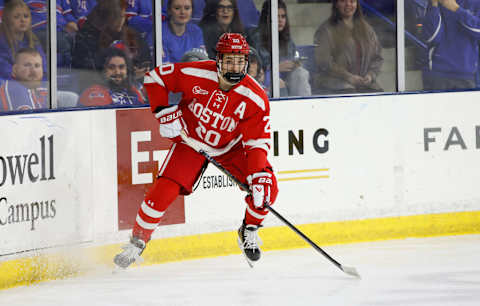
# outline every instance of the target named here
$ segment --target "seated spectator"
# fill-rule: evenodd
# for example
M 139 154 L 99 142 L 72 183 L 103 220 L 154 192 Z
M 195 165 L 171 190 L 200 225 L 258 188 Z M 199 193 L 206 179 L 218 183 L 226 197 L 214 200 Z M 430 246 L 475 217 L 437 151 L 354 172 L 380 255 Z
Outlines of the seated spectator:
M 45 0 L 23 0 L 31 10 L 32 18 L 32 27 L 34 32 L 41 29 L 45 31 L 48 24 L 47 20 L 49 13 L 49 1 Z M 56 0 L 56 7 L 57 29 L 59 30 L 64 28 L 65 22 L 63 15 L 62 2 L 63 0 Z
M 84 70 L 79 74 L 80 82 L 84 85 L 90 78 L 89 72 L 85 70 L 93 71 L 104 68 L 96 66 L 98 54 L 110 47 L 116 47 L 123 50 L 134 66 L 134 73 L 138 78 L 142 77 L 146 72 L 150 70 L 152 63 L 148 46 L 139 33 L 125 24 L 126 0 L 101 0 L 97 5 L 90 13 L 85 23 L 76 35 L 76 42 L 73 51 L 73 68 Z
M 63 15 L 62 2 L 63 0 L 56 0 L 56 8 L 57 30 L 56 37 L 57 35 L 57 67 L 69 67 L 71 64 L 71 56 L 73 43 L 73 39 L 65 30 L 66 22 Z M 47 0 L 24 0 L 30 9 L 32 17 L 32 29 L 33 31 L 40 41 L 40 43 L 45 50 L 49 49 L 48 32 L 49 31 L 47 19 L 49 14 L 49 6 Z
M 202 31 L 198 26 L 190 22 L 192 11 L 192 0 L 170 0 L 168 7 L 168 19 L 162 23 L 162 40 L 163 54 L 162 63 L 175 63 L 180 61 L 184 53 L 194 48 L 205 48 Z
M 479 54 L 478 47 L 480 39 L 480 1 L 460 0 L 431 0 L 427 10 L 423 24 L 423 37 L 428 47 L 427 58 L 427 64 L 423 71 L 423 85 L 425 90 L 438 90 L 467 89 L 476 87 L 475 79 L 478 68 L 479 60 Z
M 78 32 L 78 31 L 86 21 L 88 15 L 91 11 L 97 4 L 97 0 L 61 0 L 61 4 L 63 12 L 63 17 L 66 23 L 64 27 L 65 31 L 71 34 Z
M 365 20 L 358 0 L 332 0 L 332 15 L 317 30 L 314 36 L 315 52 L 315 59 L 318 69 L 314 76 L 314 88 L 320 93 L 351 93 L 383 91 L 376 80 L 383 63 L 380 43 L 373 29 Z
M 216 59 L 216 44 L 220 35 L 227 32 L 234 33 L 242 33 L 245 37 L 244 28 L 239 16 L 237 2 L 236 0 L 209 0 L 206 4 L 203 17 L 199 24 L 203 32 L 203 37 L 209 58 Z
M 43 71 L 46 71 L 46 59 L 45 54 L 38 39 L 32 30 L 31 20 L 32 21 L 30 10 L 23 0 L 11 0 L 6 2 L 3 13 L 3 19 L 0 25 L 0 79 L 10 79 L 12 76 L 12 67 L 18 50 L 27 47 L 36 49 L 38 51 L 42 58 Z
M 297 52 L 295 44 L 291 38 L 290 34 L 290 30 L 286 4 L 283 0 L 278 0 L 278 20 L 279 42 L 279 55 L 280 61 L 279 65 L 280 77 L 280 86 L 282 95 L 295 96 L 311 96 L 311 89 L 309 81 L 309 73 L 295 58 Z M 269 87 L 271 70 L 271 42 L 272 38 L 271 29 L 271 5 L 270 0 L 266 0 L 263 4 L 258 28 L 251 30 L 251 39 L 262 60 L 266 73 L 266 79 L 267 87 Z
M 126 10 L 127 20 L 128 25 L 137 31 L 144 38 L 148 36 L 152 32 L 153 28 L 153 24 L 152 15 L 153 15 L 152 0 L 137 0 L 133 1 L 128 1 Z
M 86 106 L 127 105 L 142 105 L 146 103 L 146 99 L 142 92 L 142 88 L 135 84 L 133 76 L 133 72 L 131 62 L 124 52 L 116 48 L 110 48 L 105 50 L 99 60 L 98 66 L 102 67 L 97 73 L 95 84 L 86 89 L 81 95 L 79 101 L 81 105 Z
M 15 62 L 12 67 L 12 80 L 6 80 L 1 83 L 0 90 L 0 110 L 5 111 L 27 110 L 36 109 L 48 108 L 48 84 L 43 80 L 43 69 L 42 56 L 37 49 L 26 47 L 17 51 L 15 58 Z
M 202 18 L 206 0 L 193 0 L 193 4 L 192 2 L 193 7 L 192 16 L 192 20 L 194 23 L 198 23 Z M 162 3 L 162 15 L 164 18 L 168 17 L 168 6 L 169 0 L 163 0 Z
M 268 95 L 268 89 L 264 86 L 265 80 L 265 73 L 261 59 L 258 53 L 255 48 L 251 47 L 250 46 L 250 51 L 248 63 L 248 69 L 247 73 L 255 79 L 262 87 L 266 92 Z
M 239 10 L 239 15 L 242 22 L 246 28 L 255 27 L 258 25 L 258 21 L 260 14 L 253 0 L 242 0 L 238 8 Z M 192 22 L 198 23 L 202 19 L 203 15 L 203 11 L 206 3 L 212 0 L 193 0 L 193 7 Z M 167 17 L 167 10 L 168 0 L 164 0 L 162 3 L 162 15 Z

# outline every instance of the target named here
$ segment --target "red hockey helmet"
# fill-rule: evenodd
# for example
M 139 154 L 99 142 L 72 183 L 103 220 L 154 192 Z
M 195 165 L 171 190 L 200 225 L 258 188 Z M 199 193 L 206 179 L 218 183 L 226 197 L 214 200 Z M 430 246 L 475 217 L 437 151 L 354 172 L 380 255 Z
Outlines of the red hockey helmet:
M 250 50 L 249 46 L 245 38 L 241 34 L 237 33 L 223 33 L 220 37 L 216 45 L 217 57 L 217 67 L 218 75 L 226 81 L 231 84 L 235 84 L 241 81 L 245 76 L 247 72 L 248 62 L 248 57 Z M 227 72 L 223 73 L 222 68 L 223 54 L 243 54 L 245 57 L 245 61 L 246 63 L 244 69 L 240 72 Z
M 228 53 L 238 53 L 248 55 L 249 53 L 249 46 L 245 38 L 241 34 L 237 33 L 223 33 L 220 37 L 216 45 L 216 51 L 221 54 Z

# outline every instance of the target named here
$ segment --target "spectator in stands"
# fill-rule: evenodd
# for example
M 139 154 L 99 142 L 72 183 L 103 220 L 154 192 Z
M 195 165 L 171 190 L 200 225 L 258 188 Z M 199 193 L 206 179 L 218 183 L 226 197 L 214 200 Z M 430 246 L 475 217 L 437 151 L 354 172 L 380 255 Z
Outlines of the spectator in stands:
M 97 0 L 62 0 L 61 4 L 63 12 L 63 17 L 66 23 L 65 26 L 65 31 L 69 33 L 76 33 L 82 26 L 85 22 L 88 15 L 91 11 L 97 4 Z
M 126 12 L 128 25 L 137 31 L 144 39 L 152 32 L 153 28 L 153 21 L 152 17 L 153 13 L 152 0 L 131 0 L 127 2 L 127 7 Z M 149 47 L 153 47 L 153 45 L 149 45 Z
M 264 89 L 267 94 L 268 94 L 268 88 L 264 85 L 265 83 L 265 72 L 263 66 L 262 61 L 256 49 L 252 47 L 250 47 L 250 52 L 249 56 L 248 69 L 247 73 L 255 79 Z
M 315 53 L 315 58 L 319 73 L 314 74 L 314 88 L 321 93 L 350 93 L 383 91 L 376 80 L 383 63 L 380 43 L 373 29 L 365 20 L 358 0 L 332 0 L 332 12 L 330 18 L 319 27 L 314 35 Z
M 17 51 L 23 48 L 28 47 L 36 49 L 42 57 L 43 71 L 46 71 L 46 59 L 45 54 L 38 39 L 32 30 L 31 20 L 32 21 L 30 9 L 28 7 L 22 0 L 11 0 L 7 2 L 6 1 L 3 13 L 3 19 L 0 25 L 0 79 L 10 79 L 12 75 L 12 66 L 13 66 Z
M 62 2 L 66 0 L 56 0 L 56 8 L 57 30 L 56 34 L 57 38 L 57 67 L 70 67 L 71 63 L 71 56 L 73 44 L 73 39 L 65 30 L 67 23 L 63 15 Z M 49 31 L 48 24 L 49 6 L 47 0 L 24 0 L 30 9 L 32 17 L 32 29 L 33 31 L 40 41 L 40 43 L 45 50 L 49 49 L 48 32 Z
M 311 96 L 311 87 L 309 81 L 309 72 L 301 66 L 301 65 L 295 58 L 297 52 L 295 44 L 291 38 L 289 22 L 287 12 L 287 6 L 283 0 L 278 0 L 278 20 L 279 42 L 279 55 L 280 61 L 279 65 L 281 94 L 292 96 Z M 270 75 L 271 71 L 271 42 L 272 38 L 271 29 L 271 5 L 270 0 L 266 0 L 263 4 L 258 28 L 251 31 L 251 39 L 262 60 L 266 72 L 266 76 Z M 266 77 L 267 87 L 271 77 Z
M 162 23 L 162 42 L 163 52 L 162 63 L 175 63 L 180 61 L 184 53 L 194 48 L 201 48 L 205 49 L 202 30 L 195 24 L 190 22 L 193 9 L 193 4 L 192 0 L 170 0 L 168 4 L 168 19 Z
M 423 36 L 428 46 L 427 58 L 427 65 L 423 71 L 423 83 L 424 89 L 430 90 L 467 89 L 476 87 L 475 80 L 475 75 L 478 69 L 479 50 L 478 46 L 480 39 L 480 1 L 470 0 L 431 0 L 430 5 L 428 6 L 423 25 Z
M 248 71 L 247 73 L 254 78 L 261 84 L 263 84 L 265 77 L 261 60 L 255 48 L 251 47 L 250 48 L 249 60 L 248 67 Z
M 132 62 L 134 66 L 134 72 L 137 77 L 142 77 L 151 67 L 151 62 L 150 52 L 147 44 L 141 37 L 139 33 L 125 24 L 125 16 L 127 4 L 125 0 L 101 0 L 88 16 L 85 23 L 76 35 L 76 41 L 73 53 L 73 68 L 85 70 L 95 70 L 104 68 L 96 66 L 98 54 L 110 47 L 116 47 L 123 50 Z M 90 78 L 89 73 L 84 71 L 80 76 L 80 81 L 83 85 Z
M 216 44 L 220 35 L 227 32 L 234 33 L 242 33 L 245 37 L 244 27 L 240 19 L 236 0 L 209 0 L 206 4 L 203 17 L 199 24 L 203 32 L 203 37 L 209 58 L 214 59 L 216 58 Z
M 130 60 L 123 50 L 115 48 L 107 48 L 103 53 L 99 60 L 99 65 L 103 63 L 100 70 L 98 70 L 95 84 L 86 89 L 81 95 L 79 101 L 81 105 L 86 106 L 127 105 L 142 105 L 147 102 L 141 88 L 134 82 L 132 66 Z
M 253 0 L 242 0 L 240 5 L 238 6 L 240 18 L 243 24 L 246 28 L 255 27 L 258 25 L 259 13 Z M 203 13 L 206 3 L 213 0 L 193 0 L 193 5 L 192 22 L 198 23 L 202 19 Z M 167 17 L 167 10 L 168 0 L 164 0 L 162 3 L 162 15 Z
M 198 23 L 202 18 L 206 0 L 193 0 L 192 21 L 196 23 Z M 169 0 L 165 0 L 163 1 L 162 2 L 162 15 L 164 18 L 168 17 L 168 6 Z
M 4 80 L 0 86 L 0 110 L 5 111 L 40 109 L 48 107 L 48 84 L 43 80 L 43 61 L 42 54 L 36 49 L 28 47 L 17 50 L 15 57 L 15 62 L 12 67 L 12 80 Z

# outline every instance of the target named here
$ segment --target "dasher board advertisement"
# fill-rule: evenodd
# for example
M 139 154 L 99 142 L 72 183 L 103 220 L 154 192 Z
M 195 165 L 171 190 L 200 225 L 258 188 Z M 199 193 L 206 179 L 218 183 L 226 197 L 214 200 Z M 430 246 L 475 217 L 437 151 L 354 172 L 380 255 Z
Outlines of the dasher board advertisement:
M 0 256 L 28 250 L 73 244 L 91 240 L 94 229 L 91 225 L 93 217 L 91 192 L 87 192 L 92 189 L 91 162 L 92 151 L 90 137 L 91 122 L 89 114 L 84 112 L 74 113 L 49 113 L 0 117 L 0 137 L 1 141 L 0 152 Z

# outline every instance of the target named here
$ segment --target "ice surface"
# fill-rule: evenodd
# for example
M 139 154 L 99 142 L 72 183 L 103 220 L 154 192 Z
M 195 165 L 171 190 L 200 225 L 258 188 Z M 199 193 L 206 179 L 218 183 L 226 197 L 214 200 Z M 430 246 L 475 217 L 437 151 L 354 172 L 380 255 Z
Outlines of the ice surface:
M 381 305 L 395 306 L 402 305 L 440 306 L 447 305 L 480 305 L 480 235 L 459 236 L 398 240 L 324 247 L 323 249 L 343 265 L 355 267 L 362 276 L 361 280 L 348 276 L 312 248 L 283 251 L 264 252 L 261 261 L 251 270 L 241 255 L 204 259 L 133 268 L 117 273 L 99 267 L 96 272 L 83 277 L 41 283 L 37 285 L 0 291 L 0 304 L 9 306 L 26 305 L 111 306 L 176 305 L 274 305 L 370 306 Z

